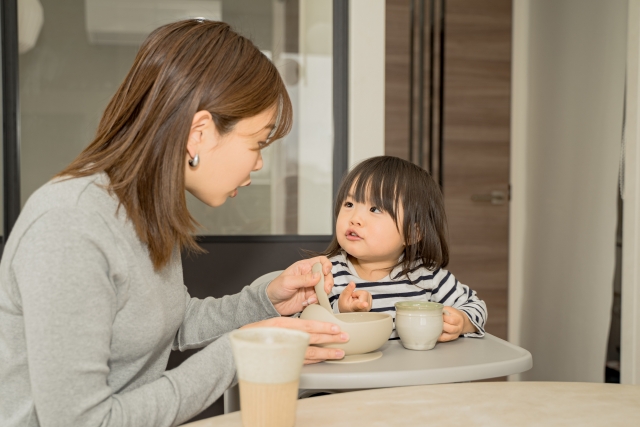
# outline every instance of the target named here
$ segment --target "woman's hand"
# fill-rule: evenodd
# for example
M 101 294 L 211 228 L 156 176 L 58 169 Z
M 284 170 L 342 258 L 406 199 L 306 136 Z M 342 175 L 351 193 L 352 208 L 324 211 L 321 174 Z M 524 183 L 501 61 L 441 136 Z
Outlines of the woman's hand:
M 477 332 L 476 328 L 470 321 L 467 315 L 463 312 L 455 308 L 449 306 L 445 306 L 443 316 L 443 332 L 437 341 L 442 342 L 453 341 L 462 334 L 466 333 Z
M 310 344 L 306 352 L 304 364 L 309 364 L 331 359 L 342 359 L 344 356 L 344 350 L 326 348 L 314 346 L 314 344 L 333 343 L 341 343 L 349 340 L 347 332 L 341 332 L 339 327 L 331 323 L 284 317 L 276 317 L 243 326 L 241 329 L 256 327 L 278 327 L 303 331 L 310 334 Z
M 356 286 L 355 282 L 350 282 L 344 290 L 340 294 L 338 302 L 339 311 L 342 313 L 351 312 L 366 312 L 370 311 L 372 304 L 372 297 L 369 292 L 362 290 L 356 290 Z
M 300 261 L 299 261 L 289 267 L 279 276 L 272 281 L 267 288 L 267 295 L 275 308 L 282 315 L 289 315 L 300 312 L 306 306 L 317 302 L 314 286 L 319 282 L 321 276 L 317 273 L 312 273 L 312 266 L 316 263 L 321 262 L 324 276 L 325 291 L 329 293 L 333 286 L 333 277 L 331 274 L 332 263 L 327 258 L 322 256 Z

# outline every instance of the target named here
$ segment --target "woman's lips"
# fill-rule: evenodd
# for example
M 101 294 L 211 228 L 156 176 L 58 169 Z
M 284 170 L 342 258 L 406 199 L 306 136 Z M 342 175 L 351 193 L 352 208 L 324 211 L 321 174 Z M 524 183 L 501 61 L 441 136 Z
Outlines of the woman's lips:
M 238 186 L 230 195 L 230 197 L 233 198 L 237 196 L 238 192 Z M 249 181 L 245 183 L 240 185 L 241 187 L 245 187 L 250 185 L 251 183 L 250 179 Z

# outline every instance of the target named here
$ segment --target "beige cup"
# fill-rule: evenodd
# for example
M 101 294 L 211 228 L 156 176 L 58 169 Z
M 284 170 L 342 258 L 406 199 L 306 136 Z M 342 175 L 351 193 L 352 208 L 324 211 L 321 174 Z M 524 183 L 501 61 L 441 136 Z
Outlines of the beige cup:
M 411 301 L 403 301 L 395 303 L 396 312 L 395 327 L 402 344 L 405 348 L 413 350 L 429 350 L 434 348 L 443 330 L 443 304 L 433 302 Z
M 231 332 L 230 338 L 239 380 L 241 415 L 244 427 L 293 427 L 295 423 L 299 378 L 310 336 L 304 332 L 279 328 L 251 328 Z

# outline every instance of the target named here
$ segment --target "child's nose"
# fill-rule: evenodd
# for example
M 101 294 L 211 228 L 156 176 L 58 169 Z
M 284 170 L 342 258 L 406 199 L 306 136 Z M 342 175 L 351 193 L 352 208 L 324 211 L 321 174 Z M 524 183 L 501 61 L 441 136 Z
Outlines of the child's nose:
M 356 225 L 361 226 L 362 224 L 361 220 L 359 216 L 360 215 L 355 214 L 351 216 L 350 222 L 352 225 Z

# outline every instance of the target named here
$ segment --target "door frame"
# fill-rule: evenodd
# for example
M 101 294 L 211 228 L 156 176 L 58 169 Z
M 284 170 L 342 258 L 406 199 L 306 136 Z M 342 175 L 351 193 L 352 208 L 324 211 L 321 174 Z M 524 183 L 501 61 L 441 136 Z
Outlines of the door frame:
M 622 270 L 621 331 L 621 360 L 620 383 L 640 385 L 640 189 L 640 130 L 638 126 L 640 120 L 640 0 L 629 0 L 628 7 L 626 110 L 626 128 L 624 138 L 624 168 Z
M 18 42 L 18 15 L 17 0 L 1 0 L 0 5 L 0 14 L 2 89 L 2 113 L 3 135 L 2 145 L 3 155 L 3 213 L 2 248 L 20 212 L 20 174 L 19 143 L 19 82 L 18 77 L 19 73 Z

